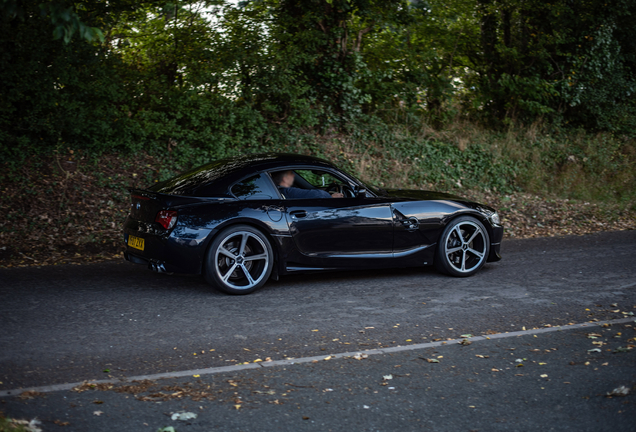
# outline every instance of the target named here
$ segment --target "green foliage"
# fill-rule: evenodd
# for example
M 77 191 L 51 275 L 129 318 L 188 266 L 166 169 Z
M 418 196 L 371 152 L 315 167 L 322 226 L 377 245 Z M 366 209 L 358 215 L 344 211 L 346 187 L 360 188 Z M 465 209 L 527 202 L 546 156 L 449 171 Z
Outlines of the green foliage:
M 166 161 L 159 177 L 211 159 L 253 151 L 293 151 L 335 157 L 363 176 L 367 165 L 383 168 L 370 177 L 387 184 L 397 177 L 404 184 L 435 184 L 447 187 L 485 187 L 503 192 L 517 189 L 546 190 L 549 186 L 578 197 L 597 189 L 590 179 L 596 176 L 616 185 L 611 195 L 619 200 L 632 177 L 623 173 L 634 166 L 630 148 L 636 129 L 636 46 L 633 42 L 636 2 L 617 0 L 611 8 L 590 0 L 571 1 L 453 0 L 257 0 L 236 2 L 208 0 L 76 2 L 57 0 L 39 3 L 0 0 L 0 159 L 15 170 L 31 155 L 64 153 L 69 149 L 84 149 L 94 156 L 106 152 L 147 152 Z M 493 128 L 493 132 L 479 134 L 460 145 L 442 135 L 467 119 Z M 517 139 L 514 146 L 501 144 L 500 136 L 541 121 L 545 131 L 567 138 Z M 346 147 L 330 140 L 331 136 L 345 137 Z M 579 139 L 578 127 L 593 133 Z M 360 155 L 364 161 L 347 158 L 348 153 Z

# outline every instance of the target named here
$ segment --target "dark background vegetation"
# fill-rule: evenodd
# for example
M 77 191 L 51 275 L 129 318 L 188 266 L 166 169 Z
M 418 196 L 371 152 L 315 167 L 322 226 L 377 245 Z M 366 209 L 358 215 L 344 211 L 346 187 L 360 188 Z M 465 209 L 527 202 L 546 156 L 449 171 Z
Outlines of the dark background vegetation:
M 604 209 L 602 215 L 579 217 L 582 223 L 591 219 L 621 221 L 621 227 L 635 227 L 636 169 L 636 1 L 544 0 L 347 0 L 153 1 L 116 0 L 79 2 L 0 0 L 0 206 L 0 258 L 26 256 L 38 243 L 55 254 L 65 247 L 75 254 L 111 245 L 113 254 L 121 247 L 117 233 L 126 207 L 126 188 L 165 179 L 174 173 L 217 158 L 253 152 L 282 151 L 306 153 L 326 157 L 374 184 L 389 186 L 445 189 L 480 195 L 500 205 L 526 197 L 532 200 L 590 203 Z M 563 223 L 559 218 L 538 225 Z

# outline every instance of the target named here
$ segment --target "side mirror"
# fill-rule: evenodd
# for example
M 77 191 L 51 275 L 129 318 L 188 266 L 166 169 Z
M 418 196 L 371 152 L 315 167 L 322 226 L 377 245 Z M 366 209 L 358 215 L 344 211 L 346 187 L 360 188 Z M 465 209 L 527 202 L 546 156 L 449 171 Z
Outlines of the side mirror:
M 365 188 L 361 188 L 356 190 L 356 198 L 365 198 L 366 196 L 366 190 Z

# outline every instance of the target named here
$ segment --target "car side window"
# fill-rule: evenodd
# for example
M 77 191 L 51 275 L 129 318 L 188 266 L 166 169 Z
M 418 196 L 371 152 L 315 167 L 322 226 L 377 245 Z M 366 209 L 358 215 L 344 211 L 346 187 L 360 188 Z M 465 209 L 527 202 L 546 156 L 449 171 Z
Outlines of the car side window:
M 261 172 L 261 174 L 247 178 L 233 185 L 231 189 L 231 193 L 241 200 L 257 200 L 274 199 L 278 198 L 278 194 L 267 174 Z
M 313 186 L 317 188 L 323 188 L 329 185 L 338 184 L 343 184 L 342 180 L 325 171 L 315 170 L 307 170 L 299 169 L 295 170 L 296 174 L 300 176 Z

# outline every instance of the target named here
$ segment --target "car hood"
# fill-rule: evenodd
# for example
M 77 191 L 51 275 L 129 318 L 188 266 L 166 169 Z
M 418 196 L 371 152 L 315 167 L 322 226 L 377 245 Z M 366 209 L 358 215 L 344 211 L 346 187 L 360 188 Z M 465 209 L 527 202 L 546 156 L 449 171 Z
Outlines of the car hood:
M 396 189 L 380 189 L 376 191 L 381 195 L 407 201 L 442 201 L 440 200 L 460 202 L 466 204 L 470 207 L 475 208 L 479 206 L 493 211 L 490 207 L 462 197 L 448 193 L 422 190 Z
M 420 201 L 433 200 L 447 200 L 467 203 L 478 204 L 473 201 L 459 196 L 447 193 L 433 191 L 419 190 L 391 189 L 382 189 L 377 191 L 382 195 L 406 200 L 416 200 Z

